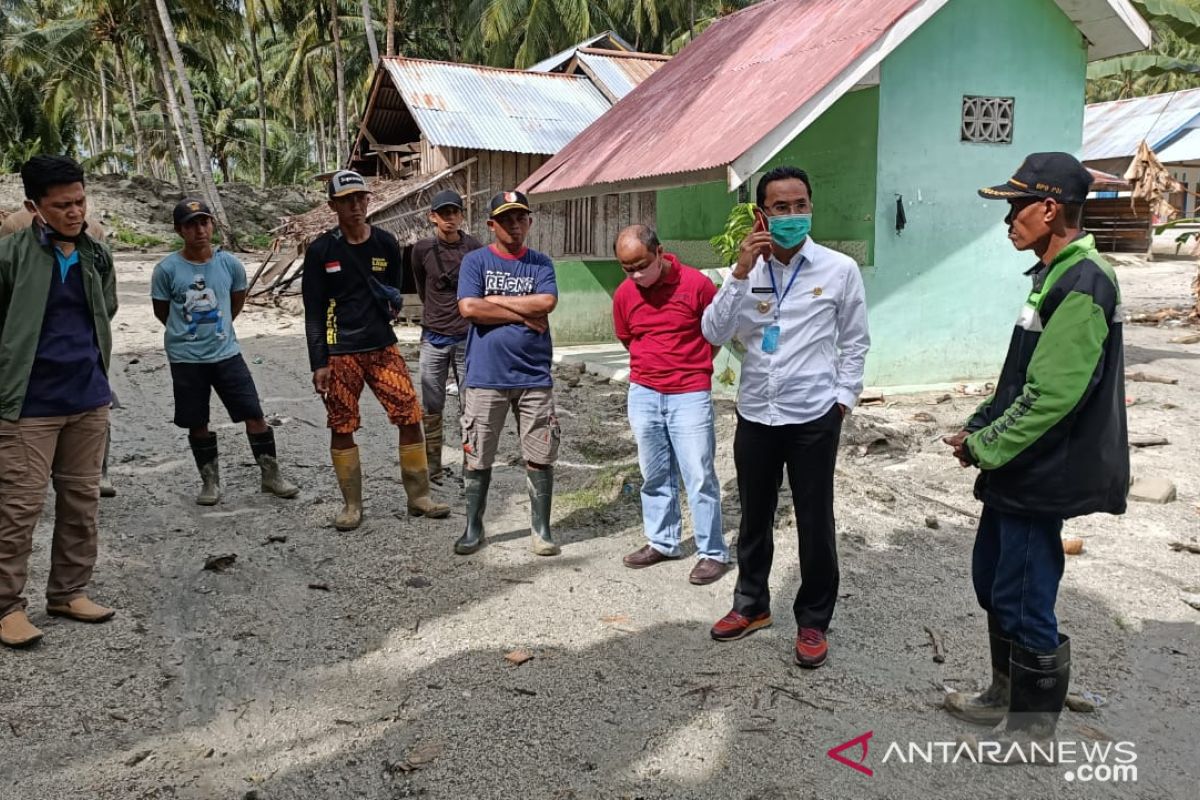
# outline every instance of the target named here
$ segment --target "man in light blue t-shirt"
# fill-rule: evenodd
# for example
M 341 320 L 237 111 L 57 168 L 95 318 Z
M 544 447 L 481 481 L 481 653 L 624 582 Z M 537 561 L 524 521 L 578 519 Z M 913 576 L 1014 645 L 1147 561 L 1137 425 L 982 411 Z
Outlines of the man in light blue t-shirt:
M 171 370 L 175 404 L 174 424 L 189 431 L 189 441 L 204 485 L 195 501 L 201 505 L 215 505 L 221 497 L 217 436 L 208 429 L 210 393 L 214 388 L 234 423 L 244 421 L 251 448 L 262 474 L 262 491 L 284 498 L 296 497 L 300 489 L 280 475 L 273 429 L 266 423 L 254 381 L 242 356 L 232 324 L 246 302 L 247 282 L 244 266 L 233 254 L 212 248 L 213 216 L 204 201 L 184 198 L 173 210 L 174 225 L 185 246 L 162 260 L 154 269 L 151 290 L 155 316 L 165 325 L 164 343 Z

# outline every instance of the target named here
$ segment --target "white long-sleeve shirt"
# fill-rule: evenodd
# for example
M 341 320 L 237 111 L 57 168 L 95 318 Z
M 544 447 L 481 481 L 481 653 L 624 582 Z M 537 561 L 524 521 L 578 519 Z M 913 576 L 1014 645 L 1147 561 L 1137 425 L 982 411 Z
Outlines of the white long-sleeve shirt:
M 870 345 L 864 288 L 859 268 L 851 258 L 816 243 L 810 237 L 786 266 L 772 256 L 769 262 L 760 257 L 746 280 L 736 280 L 730 272 L 702 319 L 702 332 L 710 343 L 721 345 L 736 337 L 745 347 L 738 398 L 738 412 L 747 420 L 771 426 L 811 422 L 827 413 L 835 401 L 853 409 L 862 390 L 865 360 Z M 763 351 L 764 329 L 777 324 L 780 329 L 777 347 L 771 354 Z M 801 270 L 780 305 L 767 269 L 773 270 L 778 294 L 783 295 L 796 269 Z

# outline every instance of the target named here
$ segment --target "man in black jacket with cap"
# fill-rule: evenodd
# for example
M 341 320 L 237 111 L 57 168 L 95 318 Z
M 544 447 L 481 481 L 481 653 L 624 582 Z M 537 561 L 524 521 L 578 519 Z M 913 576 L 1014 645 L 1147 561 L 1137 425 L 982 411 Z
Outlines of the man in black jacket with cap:
M 981 694 L 950 693 L 944 702 L 948 711 L 967 721 L 990 725 L 1003 721 L 1006 741 L 1048 741 L 1052 736 L 1067 693 L 1070 669 L 1070 638 L 1059 633 L 1054 607 L 1065 563 L 1060 536 L 1064 519 L 1098 512 L 1121 514 L 1125 509 L 1129 477 L 1120 292 L 1113 268 L 1097 253 L 1093 236 L 1082 232 L 1082 212 L 1092 178 L 1089 172 L 1069 153 L 1034 153 L 1005 184 L 979 190 L 982 197 L 1008 201 L 1008 235 L 1016 250 L 1033 252 L 1039 259 L 1028 271 L 1033 286 L 1019 316 L 996 390 L 967 422 L 963 430 L 945 440 L 963 465 L 980 468 L 974 495 L 984 503 L 973 554 L 972 575 L 978 602 L 988 614 L 993 684 Z M 991 763 L 1012 763 L 1024 760 L 1006 747 L 983 759 Z

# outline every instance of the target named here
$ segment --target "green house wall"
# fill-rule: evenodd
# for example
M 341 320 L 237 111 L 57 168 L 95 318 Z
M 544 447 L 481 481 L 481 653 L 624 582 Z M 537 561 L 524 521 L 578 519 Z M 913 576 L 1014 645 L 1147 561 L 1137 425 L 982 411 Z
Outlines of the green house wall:
M 559 304 L 550 316 L 552 337 L 555 344 L 561 346 L 610 342 L 615 342 L 612 321 L 612 296 L 625 274 L 615 260 L 564 260 L 555 260 L 556 279 L 559 295 Z
M 879 102 L 875 258 L 865 271 L 872 340 L 866 380 L 871 385 L 929 384 L 995 377 L 1029 280 L 1021 274 L 1036 259 L 1014 251 L 1005 235 L 1006 202 L 980 199 L 977 188 L 1005 181 L 1029 152 L 1060 150 L 1078 153 L 1081 146 L 1087 49 L 1079 31 L 1051 0 L 952 0 L 882 63 Z M 1012 144 L 964 143 L 959 139 L 963 95 L 1015 97 Z M 901 234 L 895 232 L 896 196 L 902 196 L 908 224 Z
M 759 170 L 763 172 L 783 164 L 796 165 L 808 171 L 813 189 L 813 235 L 818 241 L 856 244 L 848 245 L 860 261 L 869 261 L 872 241 L 875 235 L 875 185 L 879 89 L 871 88 L 847 94 L 838 100 L 816 121 Z M 722 181 L 662 191 L 658 193 L 657 221 L 659 237 L 693 266 L 722 267 L 707 241 L 722 230 L 731 208 L 739 199 Z
M 1028 283 L 1022 273 L 1034 259 L 1013 251 L 1004 233 L 1005 203 L 980 199 L 977 188 L 1006 180 L 1030 151 L 1081 151 L 1086 46 L 1078 30 L 1052 0 L 952 0 L 881 63 L 880 86 L 847 94 L 762 169 L 789 162 L 810 171 L 814 197 L 813 238 L 854 255 L 862 267 L 868 298 L 873 348 L 866 364 L 869 386 L 913 386 L 992 378 L 996 374 Z M 556 342 L 562 345 L 611 341 L 611 295 L 623 275 L 614 261 L 562 261 L 557 264 L 561 304 L 551 319 Z M 719 182 L 659 191 L 656 222 L 661 240 L 697 268 L 722 266 L 706 241 L 720 231 L 737 196 Z M 978 144 L 961 142 L 961 108 L 964 95 L 1015 97 L 1012 144 Z M 896 233 L 896 200 L 903 200 L 908 225 Z

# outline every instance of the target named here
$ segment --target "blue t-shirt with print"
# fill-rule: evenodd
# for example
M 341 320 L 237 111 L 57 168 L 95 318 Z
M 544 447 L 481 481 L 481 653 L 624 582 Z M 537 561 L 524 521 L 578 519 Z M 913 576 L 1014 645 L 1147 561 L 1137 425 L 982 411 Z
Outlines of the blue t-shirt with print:
M 537 333 L 522 323 L 483 325 L 472 323 L 468 335 L 466 357 L 466 385 L 472 388 L 505 389 L 545 388 L 551 386 L 552 343 L 549 331 Z M 518 256 L 501 252 L 493 245 L 472 251 L 463 257 L 459 274 L 458 298 L 483 298 L 490 295 L 519 296 L 546 294 L 558 296 L 553 261 L 542 253 L 527 248 Z
M 178 251 L 169 255 L 155 266 L 151 284 L 151 295 L 154 300 L 169 302 L 170 306 L 163 343 L 171 363 L 213 363 L 237 356 L 240 350 L 232 324 L 231 293 L 247 290 L 246 270 L 238 258 L 218 249 L 206 263 L 199 264 L 188 261 Z

